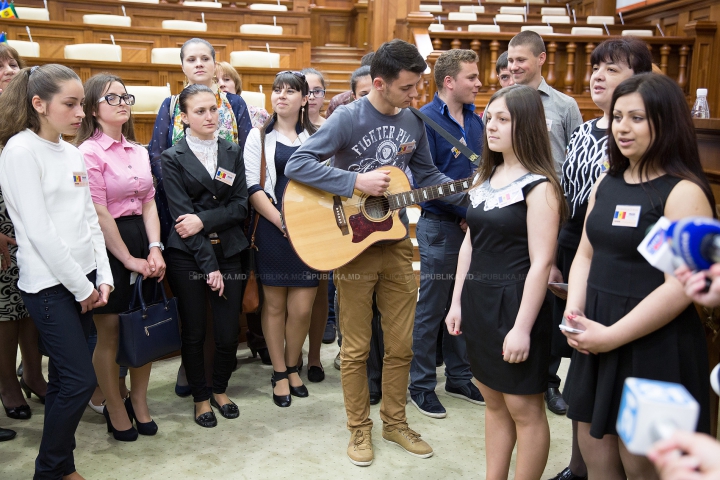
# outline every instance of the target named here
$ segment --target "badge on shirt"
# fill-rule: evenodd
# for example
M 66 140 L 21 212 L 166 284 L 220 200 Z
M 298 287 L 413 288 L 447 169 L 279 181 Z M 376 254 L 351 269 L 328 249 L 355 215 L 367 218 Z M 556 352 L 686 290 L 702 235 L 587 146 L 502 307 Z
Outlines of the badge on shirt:
M 411 153 L 415 150 L 416 144 L 415 140 L 411 142 L 409 142 L 401 144 L 398 149 L 397 154 L 398 155 L 409 154 Z
M 612 226 L 631 227 L 637 227 L 640 218 L 641 206 L 625 205 L 617 205 L 613 218 Z
M 607 155 L 605 155 L 597 162 L 600 167 L 600 173 L 605 173 L 609 168 L 609 159 Z
M 88 186 L 88 177 L 86 172 L 73 172 L 73 181 L 75 186 L 78 187 L 83 187 Z
M 461 153 L 456 147 L 454 147 L 451 149 L 452 155 L 453 153 L 454 158 L 458 158 Z M 458 141 L 462 144 L 466 146 L 467 146 L 467 144 L 463 136 Z
M 553 119 L 546 119 L 546 123 L 547 131 L 550 132 L 552 128 Z
M 236 174 L 227 170 L 223 168 L 219 167 L 217 173 L 216 171 L 215 179 L 232 187 Z
M 524 198 L 523 189 L 519 187 L 515 189 L 507 192 L 503 192 L 498 194 L 498 208 L 502 208 L 509 205 L 522 201 Z

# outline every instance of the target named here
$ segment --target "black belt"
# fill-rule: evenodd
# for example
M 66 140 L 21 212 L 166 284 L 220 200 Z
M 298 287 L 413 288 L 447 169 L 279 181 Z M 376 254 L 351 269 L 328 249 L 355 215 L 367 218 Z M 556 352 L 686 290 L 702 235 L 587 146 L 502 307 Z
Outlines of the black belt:
M 430 212 L 426 210 L 422 210 L 421 216 L 425 218 L 440 221 L 444 221 L 456 223 L 460 223 L 462 217 L 452 214 L 437 214 Z

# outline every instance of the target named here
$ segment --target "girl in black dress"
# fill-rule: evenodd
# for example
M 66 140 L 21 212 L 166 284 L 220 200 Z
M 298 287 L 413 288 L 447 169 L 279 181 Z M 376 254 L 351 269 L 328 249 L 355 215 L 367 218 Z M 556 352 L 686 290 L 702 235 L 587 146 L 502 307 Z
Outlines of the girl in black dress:
M 658 478 L 647 458 L 630 454 L 618 439 L 615 427 L 624 380 L 631 376 L 683 384 L 702 406 L 697 430 L 709 432 L 708 359 L 704 331 L 697 313 L 678 280 L 650 266 L 637 250 L 647 231 L 662 216 L 674 220 L 697 215 L 712 216 L 713 196 L 700 164 L 695 134 L 684 95 L 672 80 L 662 75 L 644 74 L 627 79 L 616 88 L 612 98 L 612 135 L 608 139 L 609 170 L 597 180 L 590 197 L 585 227 L 570 273 L 566 317 L 571 325 L 586 331 L 579 334 L 566 333 L 570 346 L 587 355 L 574 355 L 567 381 L 573 385 L 569 397 L 568 417 L 578 422 L 578 441 L 591 479 Z
M 287 161 L 302 143 L 316 130 L 307 113 L 308 84 L 301 72 L 284 71 L 277 74 L 271 96 L 273 115 L 262 128 L 252 130 L 248 137 L 244 153 L 248 175 L 247 179 L 250 202 L 259 216 L 255 238 L 257 246 L 257 268 L 264 295 L 261 318 L 263 331 L 274 370 L 271 381 L 275 405 L 289 408 L 292 396 L 307 397 L 308 392 L 298 374 L 298 365 L 303 342 L 308 333 L 312 308 L 319 281 L 317 273 L 302 262 L 292 248 L 285 234 L 282 216 L 282 196 L 289 180 L 284 174 Z M 261 168 L 263 156 L 265 160 L 265 168 Z
M 469 194 L 472 204 L 467 214 L 468 231 L 460 251 L 453 300 L 446 322 L 450 335 L 464 334 L 472 372 L 486 401 L 485 438 L 487 457 L 487 479 L 507 478 L 513 449 L 516 443 L 518 447 L 515 479 L 539 479 L 546 465 L 549 450 L 550 436 L 543 397 L 546 388 L 550 351 L 551 320 L 546 295 L 548 278 L 553 261 L 559 225 L 567 210 L 553 164 L 541 98 L 535 89 L 517 84 L 503 89 L 494 94 L 487 107 L 483 162 L 478 170 L 479 178 Z

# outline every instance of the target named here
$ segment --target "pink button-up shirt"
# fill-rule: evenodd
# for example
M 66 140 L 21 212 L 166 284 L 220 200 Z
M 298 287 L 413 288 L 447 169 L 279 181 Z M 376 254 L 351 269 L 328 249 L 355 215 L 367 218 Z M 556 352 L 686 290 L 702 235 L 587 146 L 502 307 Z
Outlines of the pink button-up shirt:
M 119 142 L 98 131 L 95 135 L 81 144 L 78 148 L 83 153 L 88 175 L 89 186 L 93 202 L 107 207 L 110 214 L 115 218 L 133 215 L 142 215 L 142 205 L 153 200 L 155 193 L 147 150 L 141 146 L 127 141 L 124 136 Z

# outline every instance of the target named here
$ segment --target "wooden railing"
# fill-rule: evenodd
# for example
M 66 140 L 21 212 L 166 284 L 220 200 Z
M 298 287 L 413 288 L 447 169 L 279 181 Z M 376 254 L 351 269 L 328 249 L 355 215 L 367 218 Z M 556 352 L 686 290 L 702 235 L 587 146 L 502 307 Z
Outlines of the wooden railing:
M 154 27 L 123 27 L 92 25 L 77 23 L 10 20 L 3 23 L 2 29 L 8 33 L 8 39 L 29 40 L 25 27 L 30 26 L 33 41 L 40 43 L 40 56 L 64 63 L 64 46 L 79 43 L 100 43 L 109 44 L 113 42 L 122 47 L 122 61 L 134 64 L 150 63 L 152 48 L 167 47 L 180 47 L 189 38 L 196 36 L 206 39 L 216 49 L 216 61 L 229 61 L 230 51 L 246 50 L 265 51 L 268 44 L 271 51 L 281 54 L 281 67 L 300 69 L 310 65 L 311 51 L 310 35 L 293 35 L 271 36 L 234 33 L 209 32 L 191 32 L 161 29 Z

